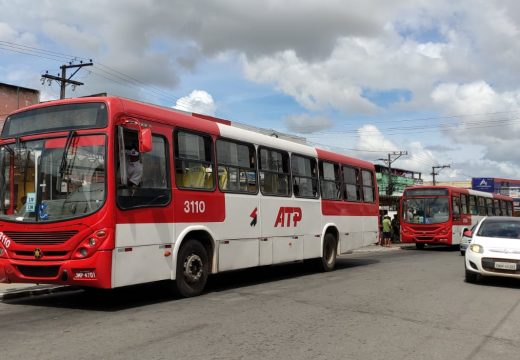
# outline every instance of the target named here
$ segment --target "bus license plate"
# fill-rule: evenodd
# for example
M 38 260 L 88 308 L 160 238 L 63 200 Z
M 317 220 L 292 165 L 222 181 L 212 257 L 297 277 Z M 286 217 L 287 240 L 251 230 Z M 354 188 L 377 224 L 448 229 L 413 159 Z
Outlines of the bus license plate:
M 91 280 L 96 279 L 96 274 L 95 270 L 77 270 L 73 271 L 73 279 L 76 280 Z
M 495 266 L 494 264 L 495 269 L 508 270 L 516 271 L 517 269 L 517 265 L 516 263 L 504 262 L 495 262 Z

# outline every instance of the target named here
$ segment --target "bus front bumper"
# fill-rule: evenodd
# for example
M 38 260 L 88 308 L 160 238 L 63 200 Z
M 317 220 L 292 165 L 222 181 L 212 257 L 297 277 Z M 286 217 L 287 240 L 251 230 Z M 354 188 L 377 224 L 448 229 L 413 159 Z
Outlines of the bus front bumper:
M 413 234 L 401 234 L 401 243 L 422 243 L 429 244 L 450 245 L 451 243 L 451 236 L 447 235 L 429 235 L 417 234 L 411 233 Z
M 58 261 L 35 261 L 4 259 L 0 259 L 0 282 L 7 283 L 29 283 L 48 284 L 67 285 L 84 286 L 100 288 L 111 288 L 111 271 L 112 251 L 99 251 L 92 256 L 85 259 Z

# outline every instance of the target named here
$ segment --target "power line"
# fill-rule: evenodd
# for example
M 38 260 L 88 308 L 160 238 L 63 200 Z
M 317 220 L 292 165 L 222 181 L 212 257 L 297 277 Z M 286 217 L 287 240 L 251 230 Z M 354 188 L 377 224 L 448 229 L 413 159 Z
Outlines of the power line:
M 171 94 L 157 87 L 145 83 L 129 75 L 98 62 L 95 63 L 100 66 L 92 66 L 101 72 L 110 75 L 110 77 L 97 73 L 97 75 L 109 81 L 125 86 L 129 85 L 142 91 L 158 96 L 162 99 L 167 100 L 180 105 L 189 106 L 189 104 L 180 97 Z M 0 49 L 55 61 L 68 61 L 71 59 L 74 61 L 92 61 L 86 58 L 28 46 L 5 41 L 0 41 Z

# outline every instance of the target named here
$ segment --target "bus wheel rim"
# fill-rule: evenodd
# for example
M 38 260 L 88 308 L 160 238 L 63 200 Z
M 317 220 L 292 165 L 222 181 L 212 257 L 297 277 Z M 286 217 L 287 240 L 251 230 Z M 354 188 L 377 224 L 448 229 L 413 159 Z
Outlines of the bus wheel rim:
M 184 276 L 188 282 L 192 282 L 191 283 L 199 281 L 202 276 L 203 272 L 203 262 L 200 256 L 196 254 L 190 254 L 186 259 L 184 265 Z

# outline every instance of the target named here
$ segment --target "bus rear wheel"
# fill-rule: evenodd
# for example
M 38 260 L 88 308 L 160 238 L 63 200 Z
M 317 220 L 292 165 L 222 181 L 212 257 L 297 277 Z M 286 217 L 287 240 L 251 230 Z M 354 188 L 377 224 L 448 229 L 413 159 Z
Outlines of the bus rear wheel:
M 209 271 L 209 258 L 205 247 L 197 240 L 189 239 L 180 249 L 177 260 L 176 273 L 176 280 L 175 280 L 177 292 L 184 297 L 193 297 L 201 294 L 206 284 Z
M 322 258 L 317 260 L 318 269 L 321 271 L 326 272 L 334 270 L 336 264 L 337 250 L 337 241 L 334 235 L 330 233 L 326 233 L 324 238 L 323 245 Z

